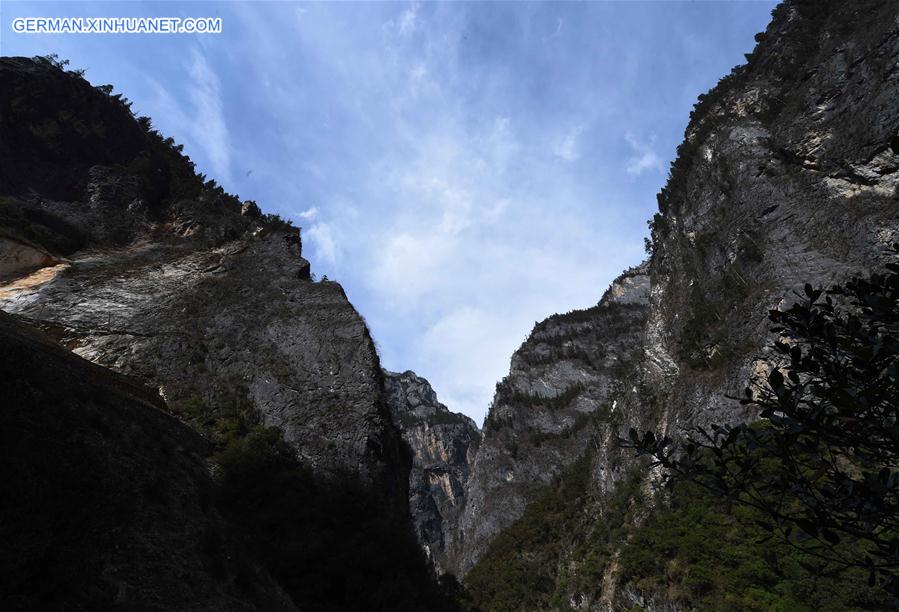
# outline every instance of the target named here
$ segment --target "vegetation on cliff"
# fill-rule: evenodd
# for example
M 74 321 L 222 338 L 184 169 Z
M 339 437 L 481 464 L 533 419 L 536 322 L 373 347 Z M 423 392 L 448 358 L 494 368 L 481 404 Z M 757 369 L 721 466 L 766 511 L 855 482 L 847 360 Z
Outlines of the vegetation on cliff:
M 892 601 L 884 591 L 867 586 L 867 571 L 858 568 L 842 571 L 839 565 L 821 560 L 813 550 L 774 540 L 762 525 L 766 516 L 755 509 L 727 502 L 699 486 L 687 482 L 676 485 L 668 496 L 652 497 L 642 487 L 644 468 L 636 464 L 607 499 L 598 499 L 590 489 L 591 458 L 585 455 L 531 503 L 522 518 L 501 533 L 466 577 L 465 584 L 480 610 L 502 612 L 524 610 L 571 610 L 609 598 L 621 610 L 673 609 L 837 611 L 885 609 Z M 840 549 L 845 555 L 857 554 L 858 547 L 846 545 Z
M 658 439 L 650 431 L 641 437 L 631 431 L 632 444 L 642 453 L 651 454 L 673 479 L 690 480 L 723 499 L 753 508 L 765 530 L 833 567 L 866 571 L 871 587 L 878 581 L 887 592 L 899 595 L 899 437 L 899 263 L 889 263 L 885 273 L 855 279 L 826 291 L 805 285 L 805 295 L 785 311 L 772 310 L 769 315 L 778 337 L 772 347 L 774 356 L 765 373 L 752 380 L 741 403 L 757 409 L 763 425 L 712 426 L 711 431 L 698 427 L 681 445 L 666 437 Z M 899 245 L 893 245 L 893 253 L 899 256 Z
M 778 334 L 768 371 L 753 382 L 741 403 L 758 408 L 759 423 L 699 430 L 679 446 L 671 438 L 632 434 L 625 444 L 651 456 L 668 471 L 672 491 L 649 496 L 644 488 L 646 464 L 634 463 L 608 496 L 599 495 L 591 484 L 593 470 L 601 467 L 589 451 L 532 501 L 520 519 L 498 535 L 465 580 L 478 606 L 485 610 L 568 610 L 605 601 L 624 609 L 797 610 L 879 610 L 895 605 L 899 476 L 897 466 L 897 357 L 899 353 L 899 265 L 891 262 L 884 273 L 855 279 L 824 292 L 806 285 L 804 295 L 788 309 L 769 313 Z
M 695 484 L 684 483 L 675 487 L 669 502 L 653 510 L 644 523 L 630 531 L 622 547 L 619 560 L 619 579 L 624 603 L 633 610 L 651 609 L 666 606 L 707 610 L 776 610 L 841 612 L 851 610 L 880 610 L 888 607 L 890 600 L 884 592 L 866 585 L 867 573 L 860 569 L 843 572 L 835 564 L 821 561 L 813 551 L 770 539 L 769 534 L 759 523 L 765 518 L 761 512 L 744 506 L 732 505 Z M 850 554 L 851 548 L 842 551 Z
M 546 487 L 542 494 L 529 505 L 522 517 L 500 533 L 480 560 L 466 576 L 465 583 L 478 607 L 484 610 L 502 612 L 520 610 L 524 605 L 537 609 L 549 609 L 559 604 L 556 585 L 556 575 L 563 544 L 575 529 L 580 527 L 580 517 L 588 487 L 590 458 L 585 455 L 571 466 L 553 485 Z
M 224 219 L 241 215 L 241 200 L 198 171 L 193 161 L 183 153 L 183 146 L 156 130 L 148 117 L 135 115 L 126 96 L 112 93 L 112 85 L 92 86 L 83 76 L 84 70 L 64 70 L 69 62 L 53 55 L 30 58 L 2 58 L 0 76 L 4 84 L 4 116 L 0 146 L 0 193 L 6 197 L 0 202 L 0 230 L 44 246 L 54 253 L 67 255 L 83 247 L 102 243 L 125 244 L 146 228 L 140 222 L 162 222 L 184 202 L 193 201 L 218 217 L 219 224 L 227 227 L 223 238 L 234 239 L 246 228 Z M 101 221 L 102 231 L 86 222 L 88 211 L 81 209 L 62 211 L 37 206 L 31 201 L 35 192 L 58 201 L 91 201 L 97 197 L 126 196 L 141 203 L 126 210 L 109 210 Z M 259 222 L 272 226 L 290 225 L 276 215 L 263 215 Z M 103 183 L 102 192 L 93 191 L 98 183 Z M 97 166 L 102 167 L 102 181 L 97 175 Z

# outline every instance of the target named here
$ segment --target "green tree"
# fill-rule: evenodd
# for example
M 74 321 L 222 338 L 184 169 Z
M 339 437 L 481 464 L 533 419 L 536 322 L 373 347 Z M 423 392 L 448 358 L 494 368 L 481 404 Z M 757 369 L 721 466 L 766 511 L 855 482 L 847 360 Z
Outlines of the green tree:
M 669 482 L 689 480 L 729 501 L 751 506 L 762 512 L 760 526 L 811 555 L 840 566 L 866 568 L 870 585 L 877 582 L 892 595 L 899 595 L 899 401 L 897 374 L 899 367 L 899 264 L 889 263 L 885 272 L 824 291 L 807 286 L 797 302 L 786 310 L 768 313 L 778 337 L 773 346 L 776 356 L 767 374 L 751 381 L 740 403 L 757 408 L 761 423 L 694 429 L 682 443 L 648 432 L 642 435 L 632 429 L 625 444 L 651 456 L 667 470 Z M 899 245 L 893 245 L 892 253 L 899 256 Z

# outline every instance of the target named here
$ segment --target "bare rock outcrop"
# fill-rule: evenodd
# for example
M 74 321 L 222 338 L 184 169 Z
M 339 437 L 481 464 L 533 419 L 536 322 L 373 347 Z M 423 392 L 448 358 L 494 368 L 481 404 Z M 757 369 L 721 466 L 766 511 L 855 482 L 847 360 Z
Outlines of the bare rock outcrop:
M 409 478 L 409 506 L 418 539 L 435 569 L 442 574 L 448 569 L 447 556 L 458 517 L 464 505 L 466 486 L 472 462 L 480 442 L 480 431 L 471 419 L 462 414 L 450 412 L 438 399 L 428 381 L 412 372 L 396 373 L 384 371 L 388 405 L 393 417 L 412 453 L 412 467 Z
M 588 449 L 606 443 L 610 434 L 608 424 L 620 421 L 622 397 L 639 391 L 622 375 L 643 359 L 645 327 L 649 301 L 649 278 L 645 265 L 626 272 L 616 279 L 596 306 L 551 317 L 537 324 L 528 338 L 513 356 L 510 374 L 499 383 L 485 424 L 483 440 L 474 461 L 466 497 L 466 505 L 460 517 L 451 557 L 454 569 L 462 576 L 475 564 L 495 536 L 521 516 L 527 503 L 541 486 L 549 483 Z

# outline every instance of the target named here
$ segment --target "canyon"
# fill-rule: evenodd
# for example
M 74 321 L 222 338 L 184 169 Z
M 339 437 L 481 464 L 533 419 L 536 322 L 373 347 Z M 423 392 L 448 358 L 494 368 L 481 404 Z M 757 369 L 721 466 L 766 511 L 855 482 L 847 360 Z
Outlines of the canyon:
M 145 609 L 353 609 L 353 601 L 321 603 L 335 593 L 292 584 L 241 528 L 254 517 L 219 491 L 226 462 L 275 431 L 274 452 L 292 455 L 276 465 L 333 505 L 349 481 L 366 501 L 360 506 L 389 531 L 404 569 L 360 567 L 359 574 L 383 572 L 387 586 L 362 607 L 393 609 L 468 609 L 460 580 L 484 609 L 690 609 L 689 599 L 637 581 L 627 572 L 627 545 L 664 501 L 654 488 L 660 473 L 618 442 L 632 429 L 677 437 L 697 426 L 753 421 L 758 416 L 734 400 L 771 357 L 767 311 L 787 307 L 806 283 L 824 287 L 879 270 L 890 261 L 886 248 L 899 241 L 899 8 L 893 3 L 792 2 L 779 5 L 751 55 L 698 101 L 659 199 L 646 260 L 618 276 L 591 307 L 553 315 L 538 323 L 511 359 L 509 374 L 499 382 L 483 428 L 441 404 L 429 382 L 414 372 L 384 371 L 370 331 L 338 282 L 314 279 L 297 227 L 225 192 L 125 102 L 44 58 L 0 58 L 0 325 L 3 378 L 11 390 L 4 408 L 3 476 L 15 492 L 1 508 L 13 552 L 4 556 L 3 596 L 21 609 L 73 600 L 84 606 L 138 606 Z M 369 522 L 354 513 L 345 526 L 350 550 L 366 538 Z M 58 576 L 44 600 L 32 594 L 44 571 Z M 57 510 L 47 511 L 41 487 L 59 489 Z M 309 533 L 323 527 L 331 506 L 308 519 Z

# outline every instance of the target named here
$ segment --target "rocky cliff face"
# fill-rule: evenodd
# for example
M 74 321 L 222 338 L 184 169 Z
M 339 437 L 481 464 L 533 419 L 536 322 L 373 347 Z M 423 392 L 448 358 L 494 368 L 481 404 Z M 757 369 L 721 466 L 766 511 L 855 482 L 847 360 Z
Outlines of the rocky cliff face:
M 263 424 L 280 427 L 305 460 L 318 469 L 350 469 L 399 492 L 402 465 L 397 438 L 383 403 L 378 357 L 364 324 L 336 282 L 313 283 L 296 275 L 301 265 L 296 253 L 286 248 L 282 239 L 287 229 L 259 228 L 246 236 L 206 250 L 164 239 L 74 254 L 52 272 L 41 271 L 7 288 L 0 299 L 2 307 L 52 331 L 69 348 L 94 362 L 137 377 L 155 388 L 191 423 L 210 423 L 236 406 L 256 413 Z
M 631 427 L 677 435 L 691 426 L 754 418 L 726 396 L 740 394 L 751 374 L 764 366 L 768 337 L 766 311 L 789 302 L 802 283 L 826 284 L 881 267 L 886 245 L 896 241 L 899 228 L 899 119 L 891 102 L 899 95 L 899 11 L 893 3 L 788 2 L 775 9 L 774 18 L 745 65 L 737 68 L 697 103 L 653 223 L 653 254 L 638 283 L 649 300 L 619 310 L 627 313 L 620 325 L 603 330 L 602 305 L 569 318 L 553 317 L 541 324 L 513 358 L 510 376 L 500 384 L 486 424 L 482 450 L 476 458 L 453 558 L 460 573 L 467 573 L 506 526 L 512 524 L 563 468 L 586 456 L 590 473 L 577 516 L 606 516 L 627 475 L 636 469 L 645 487 L 651 475 L 614 441 Z M 572 519 L 578 527 L 564 535 L 547 571 L 557 600 L 579 609 L 607 609 L 630 606 L 617 580 L 615 555 L 588 559 L 583 545 L 594 527 Z M 586 584 L 570 578 L 579 574 L 596 578 Z M 578 428 L 577 415 L 594 415 Z
M 789 301 L 805 281 L 820 286 L 879 268 L 885 261 L 885 247 L 896 240 L 899 174 L 898 117 L 888 102 L 899 92 L 897 7 L 888 3 L 795 2 L 781 5 L 746 65 L 736 69 L 697 104 L 669 180 L 659 196 L 660 211 L 653 223 L 654 254 L 651 269 L 653 284 L 652 324 L 659 330 L 659 343 L 679 371 L 667 420 L 671 428 L 679 420 L 744 418 L 722 395 L 741 390 L 768 338 L 766 312 Z
M 483 441 L 472 468 L 465 508 L 460 518 L 456 544 L 451 552 L 455 567 L 463 576 L 473 566 L 493 538 L 522 514 L 528 501 L 588 449 L 607 442 L 609 431 L 601 431 L 598 425 L 615 419 L 622 396 L 633 392 L 622 375 L 643 358 L 645 325 L 649 300 L 649 279 L 645 265 L 623 273 L 609 288 L 596 307 L 551 317 L 536 325 L 529 337 L 513 356 L 510 374 L 499 384 L 485 425 Z
M 3 482 L 9 485 L 0 508 L 0 528 L 6 546 L 0 558 L 0 602 L 13 609 L 109 608 L 182 610 L 455 609 L 415 543 L 407 505 L 411 456 L 388 409 L 386 379 L 368 329 L 337 282 L 313 282 L 297 228 L 234 197 L 200 175 L 174 142 L 156 133 L 147 118 L 133 116 L 126 101 L 45 59 L 0 58 L 0 310 L 1 375 L 8 387 L 3 405 Z M 476 446 L 477 429 L 456 436 L 440 419 L 448 412 L 434 400 L 431 413 L 423 405 L 406 414 L 437 436 L 415 480 L 435 478 L 460 494 L 467 471 L 467 446 Z M 437 546 L 440 519 L 453 513 L 453 499 L 420 491 L 437 508 L 430 520 Z M 402 401 L 434 399 L 410 386 Z M 23 321 L 45 333 L 21 332 Z
M 403 439 L 411 449 L 413 460 L 409 478 L 409 507 L 419 541 L 437 571 L 442 573 L 448 569 L 447 558 L 458 516 L 464 506 L 466 486 L 469 477 L 471 464 L 480 444 L 480 433 L 473 420 L 461 414 L 450 412 L 439 400 L 427 380 L 408 371 L 403 373 L 385 372 L 387 399 L 394 421 L 401 430 Z
M 240 420 L 280 427 L 303 460 L 320 472 L 347 470 L 387 491 L 404 505 L 408 463 L 384 401 L 382 376 L 376 350 L 364 323 L 336 282 L 310 282 L 308 262 L 301 258 L 296 229 L 276 218 L 261 216 L 255 204 L 244 206 L 210 182 L 205 183 L 171 140 L 163 140 L 143 117 L 135 121 L 125 103 L 44 62 L 18 58 L 0 59 L 0 180 L 0 272 L 7 282 L 0 289 L 0 307 L 47 330 L 68 348 L 96 363 L 130 375 L 155 388 L 183 418 L 214 437 Z

